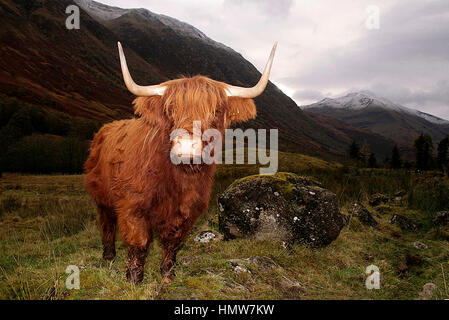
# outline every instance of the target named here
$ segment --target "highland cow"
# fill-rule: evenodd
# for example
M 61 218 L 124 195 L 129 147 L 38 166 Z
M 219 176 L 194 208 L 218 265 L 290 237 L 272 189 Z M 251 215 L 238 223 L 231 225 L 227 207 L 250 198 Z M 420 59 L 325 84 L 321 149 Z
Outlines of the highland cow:
M 267 84 L 276 46 L 276 43 L 258 85 L 251 88 L 236 87 L 201 76 L 173 80 L 157 85 L 144 87 L 135 84 L 129 72 L 122 47 L 118 44 L 122 71 L 125 83 L 130 92 L 138 96 L 134 102 L 136 118 L 111 122 L 102 127 L 93 139 L 89 156 L 85 164 L 85 186 L 98 208 L 100 229 L 104 248 L 103 258 L 111 261 L 116 257 L 115 240 L 117 228 L 128 246 L 127 277 L 129 282 L 139 283 L 143 280 L 145 259 L 154 233 L 158 234 L 163 251 L 161 272 L 165 283 L 173 279 L 176 255 L 181 243 L 201 213 L 207 209 L 216 164 L 173 164 L 169 157 L 172 147 L 180 141 L 170 139 L 172 131 L 179 128 L 192 132 L 194 121 L 201 121 L 202 131 L 212 127 L 222 133 L 232 123 L 245 121 L 256 116 L 256 108 L 252 99 L 263 92 Z M 209 143 L 198 141 L 203 144 L 200 149 Z

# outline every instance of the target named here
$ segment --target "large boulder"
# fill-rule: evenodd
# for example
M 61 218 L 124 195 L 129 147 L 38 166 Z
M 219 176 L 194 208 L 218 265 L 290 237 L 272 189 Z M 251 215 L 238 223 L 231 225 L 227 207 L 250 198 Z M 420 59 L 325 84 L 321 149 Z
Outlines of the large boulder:
M 251 176 L 237 180 L 222 193 L 218 199 L 219 215 L 219 229 L 225 239 L 244 238 L 252 238 L 258 240 L 265 240 L 269 239 L 281 241 L 287 245 L 295 243 L 301 243 L 314 247 L 321 247 L 327 245 L 337 238 L 344 224 L 344 218 L 337 205 L 336 195 L 325 188 L 319 183 L 309 178 L 301 177 L 291 173 L 278 173 L 274 175 L 259 175 Z

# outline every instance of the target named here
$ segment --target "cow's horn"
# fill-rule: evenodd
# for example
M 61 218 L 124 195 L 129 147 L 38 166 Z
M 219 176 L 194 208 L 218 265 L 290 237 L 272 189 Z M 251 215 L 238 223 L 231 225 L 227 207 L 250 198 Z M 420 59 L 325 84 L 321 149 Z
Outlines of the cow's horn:
M 230 97 L 254 98 L 260 95 L 265 89 L 268 83 L 270 73 L 275 53 L 277 45 L 277 41 L 273 47 L 270 56 L 263 73 L 258 83 L 254 87 L 250 88 L 240 87 L 228 85 L 227 90 L 227 95 Z
M 144 86 L 140 86 L 135 83 L 132 78 L 129 71 L 123 49 L 120 42 L 118 42 L 118 46 L 121 66 L 123 76 L 124 80 L 126 86 L 130 92 L 137 96 L 148 96 L 163 95 L 165 90 L 165 86 L 158 85 Z

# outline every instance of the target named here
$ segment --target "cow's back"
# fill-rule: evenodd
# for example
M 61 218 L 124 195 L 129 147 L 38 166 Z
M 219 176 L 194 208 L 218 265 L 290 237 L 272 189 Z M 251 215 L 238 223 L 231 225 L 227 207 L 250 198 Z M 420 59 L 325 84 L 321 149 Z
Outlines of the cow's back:
M 113 190 L 115 184 L 120 181 L 121 172 L 126 164 L 130 163 L 133 156 L 133 148 L 138 148 L 142 144 L 140 135 L 143 133 L 140 132 L 139 123 L 134 119 L 115 121 L 102 127 L 94 137 L 91 146 L 89 156 L 85 163 L 85 176 L 84 183 L 87 190 L 97 204 L 112 207 L 116 193 Z

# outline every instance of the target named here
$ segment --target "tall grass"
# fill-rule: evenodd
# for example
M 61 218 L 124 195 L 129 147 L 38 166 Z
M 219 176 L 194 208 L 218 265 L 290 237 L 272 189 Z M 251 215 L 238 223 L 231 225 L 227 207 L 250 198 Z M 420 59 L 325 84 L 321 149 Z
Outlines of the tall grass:
M 418 180 L 408 192 L 408 201 L 410 208 L 417 209 L 432 214 L 438 211 L 445 210 L 449 210 L 449 182 L 447 178 L 433 176 L 428 177 L 423 177 L 418 179 Z
M 7 195 L 7 196 L 0 200 L 0 216 L 2 216 L 4 212 L 5 213 L 12 212 L 18 210 L 21 206 L 21 200 L 18 196 L 14 195 Z
M 73 235 L 84 229 L 88 223 L 95 219 L 95 211 L 91 203 L 88 199 L 82 199 L 76 202 L 70 201 L 63 201 L 51 202 L 49 206 L 46 207 L 46 218 L 40 229 L 41 237 L 45 239 L 50 240 Z

